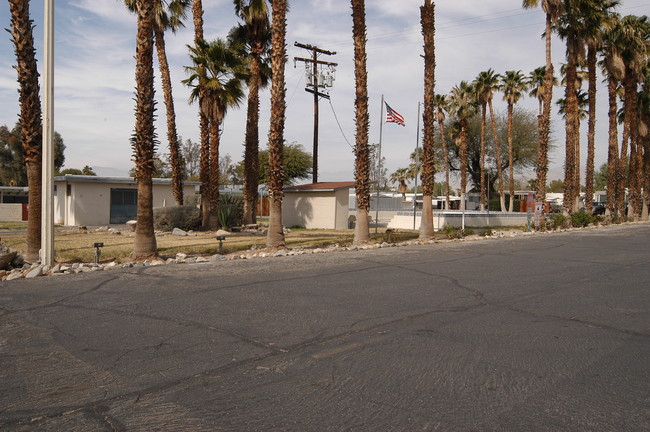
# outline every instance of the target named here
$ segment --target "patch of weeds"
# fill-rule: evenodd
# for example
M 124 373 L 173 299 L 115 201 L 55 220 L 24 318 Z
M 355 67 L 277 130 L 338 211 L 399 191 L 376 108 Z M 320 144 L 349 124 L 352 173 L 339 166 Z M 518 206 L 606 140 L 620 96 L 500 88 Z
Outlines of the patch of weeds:
M 448 239 L 459 239 L 463 237 L 463 231 L 450 225 L 445 225 L 442 230 L 445 235 Z
M 491 228 L 487 228 L 478 235 L 485 237 L 492 236 L 493 234 L 493 232 Z

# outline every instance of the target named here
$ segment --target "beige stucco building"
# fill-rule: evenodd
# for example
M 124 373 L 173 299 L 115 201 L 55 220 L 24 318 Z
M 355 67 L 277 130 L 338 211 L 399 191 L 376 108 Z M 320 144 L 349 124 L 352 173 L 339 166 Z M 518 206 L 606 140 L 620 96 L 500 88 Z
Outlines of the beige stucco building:
M 54 178 L 54 223 L 71 226 L 80 225 L 98 225 L 121 224 L 137 218 L 137 188 L 136 179 L 129 177 L 104 177 L 77 175 L 67 175 Z M 175 202 L 172 191 L 171 179 L 153 179 L 153 207 L 175 206 Z M 184 182 L 184 195 L 186 199 L 194 196 L 197 182 Z
M 349 189 L 355 186 L 354 182 L 321 182 L 284 188 L 284 197 L 282 206 L 283 224 L 288 227 L 299 226 L 309 229 L 348 229 L 349 201 Z

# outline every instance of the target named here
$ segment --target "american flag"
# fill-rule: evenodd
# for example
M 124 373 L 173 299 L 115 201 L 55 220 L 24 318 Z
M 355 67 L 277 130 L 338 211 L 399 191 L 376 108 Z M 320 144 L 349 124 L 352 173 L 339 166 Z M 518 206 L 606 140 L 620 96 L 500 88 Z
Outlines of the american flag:
M 386 108 L 386 122 L 389 122 L 396 123 L 402 126 L 405 126 L 404 117 L 394 110 L 386 103 L 385 102 Z

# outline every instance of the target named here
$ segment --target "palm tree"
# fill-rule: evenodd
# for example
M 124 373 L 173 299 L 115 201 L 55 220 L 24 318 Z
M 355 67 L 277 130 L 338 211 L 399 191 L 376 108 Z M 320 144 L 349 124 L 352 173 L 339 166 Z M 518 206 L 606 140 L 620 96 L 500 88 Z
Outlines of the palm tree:
M 489 69 L 486 74 L 483 84 L 485 85 L 486 93 L 490 116 L 494 144 L 497 169 L 497 177 L 499 185 L 500 203 L 500 211 L 505 211 L 505 197 L 503 181 L 503 176 L 501 158 L 496 124 L 493 107 L 493 92 L 499 89 L 500 85 L 499 83 L 501 76 L 495 73 L 490 69 Z
M 644 68 L 644 77 L 642 90 L 639 94 L 638 106 L 639 120 L 639 137 L 644 143 L 644 148 L 643 169 L 644 173 L 643 194 L 643 201 L 642 220 L 647 221 L 650 217 L 649 210 L 650 202 L 650 58 Z
M 580 1 L 572 0 L 566 0 L 564 10 L 558 21 L 557 32 L 561 39 L 566 40 L 565 94 L 564 98 L 566 102 L 565 129 L 566 144 L 565 151 L 565 171 L 564 184 L 565 188 L 563 205 L 566 212 L 571 214 L 578 210 L 580 186 L 579 177 L 579 145 L 580 141 L 579 132 L 579 112 L 577 94 L 579 87 L 580 79 L 578 75 L 578 66 L 584 62 L 585 58 L 584 40 L 582 32 L 583 28 L 580 10 Z
M 266 0 L 233 0 L 236 14 L 244 23 L 232 29 L 228 38 L 239 43 L 244 48 L 242 53 L 248 60 L 248 67 L 250 78 L 248 82 L 248 101 L 244 159 L 244 183 L 243 187 L 244 203 L 244 223 L 255 223 L 259 180 L 259 91 L 267 85 L 270 73 L 267 58 L 271 39 L 268 4 Z
M 505 211 L 505 199 L 503 187 L 501 162 L 500 151 L 496 129 L 492 102 L 493 98 L 493 92 L 498 89 L 500 76 L 491 69 L 480 73 L 474 82 L 474 87 L 476 94 L 476 98 L 481 106 L 482 114 L 481 121 L 481 155 L 480 159 L 481 181 L 481 210 L 485 210 L 485 204 L 487 187 L 485 161 L 486 156 L 485 139 L 487 121 L 486 110 L 489 107 L 495 150 L 495 155 L 497 167 L 497 177 L 499 184 L 501 211 Z
M 26 257 L 27 261 L 34 262 L 38 260 L 41 243 L 41 185 L 42 157 L 41 153 L 42 141 L 41 106 L 39 92 L 39 77 L 35 55 L 34 42 L 32 30 L 33 26 L 30 16 L 28 1 L 18 0 L 9 0 L 11 16 L 11 33 L 15 51 L 17 78 L 19 85 L 19 95 L 20 113 L 19 122 L 21 126 L 21 140 L 24 151 L 28 185 L 28 200 L 30 208 L 28 219 Z
M 485 144 L 487 108 L 488 99 L 491 94 L 491 85 L 485 81 L 492 78 L 490 75 L 494 75 L 491 69 L 488 71 L 481 71 L 472 84 L 475 94 L 476 101 L 480 104 L 481 108 L 480 141 L 480 210 L 484 212 L 486 203 L 486 190 L 485 165 L 486 151 Z
M 607 199 L 606 203 L 607 209 L 614 221 L 620 221 L 622 207 L 619 207 L 618 195 L 620 190 L 619 185 L 623 183 L 622 174 L 619 168 L 619 160 L 623 154 L 619 155 L 618 139 L 617 103 L 620 84 L 625 74 L 625 67 L 622 56 L 623 47 L 621 18 L 617 14 L 612 17 L 613 23 L 611 27 L 604 32 L 602 54 L 604 58 L 601 64 L 603 75 L 607 78 L 608 94 L 608 151 L 607 170 L 608 174 L 607 181 Z
M 136 86 L 135 131 L 131 141 L 134 152 L 135 170 L 138 191 L 137 208 L 137 220 L 134 243 L 133 257 L 138 260 L 157 255 L 157 246 L 153 223 L 153 207 L 152 176 L 154 168 L 154 155 L 156 146 L 154 121 L 155 117 L 155 102 L 153 60 L 154 38 L 154 5 L 153 0 L 137 0 L 137 10 L 138 24 L 136 50 L 136 69 L 135 74 Z
M 538 115 L 540 118 L 543 114 L 543 102 L 545 94 L 544 84 L 545 80 L 546 72 L 545 73 L 546 67 L 542 66 L 537 68 L 532 71 L 527 78 L 527 86 L 529 90 L 529 96 L 537 99 L 539 104 Z M 557 85 L 557 81 L 554 77 L 553 85 Z
M 368 131 L 369 127 L 367 70 L 365 6 L 365 0 L 351 0 L 353 23 L 354 58 L 355 64 L 355 105 L 356 127 L 355 158 L 356 201 L 357 211 L 354 238 L 354 244 L 363 244 L 369 242 L 369 226 L 368 215 L 370 207 L 369 190 L 369 180 L 370 162 L 368 142 Z
M 450 106 L 459 123 L 459 136 L 460 150 L 461 190 L 463 206 L 464 204 L 464 199 L 467 188 L 468 149 L 468 140 L 467 131 L 469 119 L 475 114 L 476 104 L 472 96 L 474 92 L 472 85 L 465 81 L 462 81 L 451 90 L 450 102 Z
M 190 4 L 190 0 L 154 0 L 154 25 L 155 45 L 157 53 L 167 117 L 167 137 L 169 146 L 172 175 L 172 191 L 177 205 L 183 205 L 183 165 L 176 125 L 176 119 L 169 65 L 167 58 L 164 34 L 168 29 L 175 33 L 179 28 L 184 26 L 183 22 Z M 125 0 L 126 7 L 132 12 L 136 12 L 136 0 Z
M 237 54 L 237 49 L 228 44 L 223 40 L 219 39 L 210 43 L 200 40 L 196 40 L 196 47 L 188 46 L 194 66 L 186 67 L 191 76 L 182 82 L 191 87 L 190 102 L 198 101 L 203 94 L 203 104 L 200 108 L 209 121 L 210 139 L 209 159 L 210 161 L 208 199 L 209 227 L 213 229 L 217 227 L 216 213 L 219 203 L 219 145 L 221 130 L 221 125 L 228 108 L 238 106 L 244 97 L 242 86 L 242 80 L 246 79 L 244 60 Z
M 405 201 L 406 197 L 405 197 L 408 187 L 407 182 L 411 177 L 411 173 L 409 168 L 403 167 L 404 168 L 399 168 L 394 172 L 390 175 L 390 181 L 398 184 L 398 192 L 402 194 L 402 201 Z
M 446 184 L 445 192 L 446 202 L 445 209 L 450 209 L 450 171 L 448 153 L 446 142 L 444 122 L 445 122 L 445 112 L 449 110 L 449 102 L 446 95 L 436 94 L 434 101 L 434 105 L 436 109 L 435 115 L 440 129 L 441 145 L 443 152 L 443 157 L 445 169 L 445 186 Z
M 209 120 L 201 108 L 204 104 L 204 95 L 202 89 L 199 92 L 199 121 L 201 142 L 200 147 L 199 179 L 201 183 L 200 190 L 201 200 L 202 228 L 207 230 L 209 219 L 209 207 L 208 200 L 210 180 L 210 141 Z M 195 47 L 197 42 L 204 40 L 203 21 L 203 9 L 201 0 L 194 0 L 192 9 L 193 15 Z
M 269 228 L 267 235 L 267 247 L 275 248 L 284 247 L 285 242 L 282 221 L 282 206 L 284 173 L 283 172 L 283 148 L 286 104 L 285 73 L 286 51 L 286 22 L 287 0 L 274 0 L 272 4 L 272 47 L 271 64 L 272 72 L 271 95 L 271 113 L 269 135 L 269 177 L 268 184 L 269 188 L 270 208 Z
M 545 80 L 542 109 L 542 113 L 538 122 L 538 158 L 536 168 L 537 183 L 536 188 L 536 200 L 542 202 L 545 200 L 548 165 L 548 151 L 550 131 L 550 122 L 552 99 L 552 93 L 554 74 L 551 49 L 552 32 L 553 26 L 558 19 L 562 12 L 564 4 L 564 0 L 522 0 L 523 7 L 527 9 L 541 6 L 546 15 L 546 22 L 544 35 L 545 39 L 546 51 Z
M 514 201 L 514 174 L 513 151 L 513 117 L 514 107 L 528 87 L 525 77 L 520 70 L 516 71 L 505 71 L 501 78 L 501 89 L 504 94 L 503 98 L 507 103 L 507 129 L 508 151 L 509 183 L 509 202 L 508 211 L 513 213 Z
M 622 56 L 625 66 L 625 76 L 623 81 L 624 93 L 624 121 L 623 140 L 621 156 L 629 140 L 630 151 L 629 174 L 628 180 L 630 193 L 628 216 L 639 218 L 641 210 L 641 186 L 643 182 L 642 161 L 642 151 L 639 147 L 638 142 L 637 89 L 638 84 L 643 78 L 643 67 L 647 62 L 650 45 L 650 23 L 647 16 L 638 17 L 629 15 L 624 17 L 621 21 L 623 33 L 623 47 Z
M 603 40 L 603 32 L 613 24 L 611 10 L 621 3 L 617 0 L 583 0 L 583 17 L 584 21 L 583 36 L 587 46 L 588 97 L 588 114 L 589 118 L 588 124 L 587 156 L 585 190 L 586 201 L 585 206 L 588 213 L 593 212 L 594 173 L 596 110 L 596 81 L 597 53 L 602 48 Z
M 424 125 L 423 146 L 422 175 L 423 205 L 419 238 L 431 238 L 434 234 L 432 204 L 432 197 L 434 192 L 435 180 L 434 151 L 434 120 L 435 76 L 435 48 L 434 44 L 435 28 L 435 7 L 430 0 L 425 0 L 424 5 L 420 7 L 422 31 L 424 42 L 424 106 L 423 121 Z

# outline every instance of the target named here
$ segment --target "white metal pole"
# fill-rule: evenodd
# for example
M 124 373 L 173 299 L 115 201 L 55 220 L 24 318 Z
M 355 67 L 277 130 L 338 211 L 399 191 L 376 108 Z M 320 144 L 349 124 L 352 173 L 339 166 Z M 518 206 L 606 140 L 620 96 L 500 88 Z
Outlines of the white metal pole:
M 42 186 L 41 241 L 41 265 L 52 265 L 54 254 L 54 231 L 53 216 L 54 212 L 53 191 L 54 157 L 53 132 L 54 118 L 53 84 L 54 80 L 54 0 L 44 0 L 44 44 L 43 105 Z
M 384 96 L 382 93 L 381 99 L 380 122 L 380 132 L 378 154 L 378 176 L 377 180 L 376 203 L 375 231 L 376 235 L 378 232 L 378 221 L 379 199 L 379 184 L 381 177 L 381 167 L 382 169 L 381 160 L 381 150 L 383 135 L 384 111 Z

